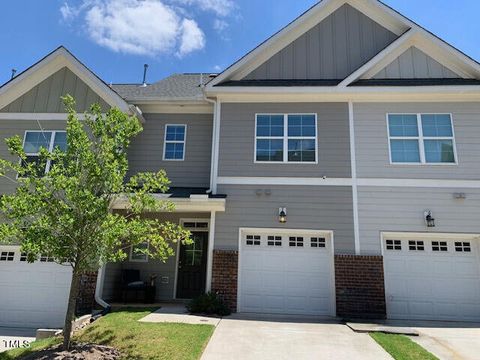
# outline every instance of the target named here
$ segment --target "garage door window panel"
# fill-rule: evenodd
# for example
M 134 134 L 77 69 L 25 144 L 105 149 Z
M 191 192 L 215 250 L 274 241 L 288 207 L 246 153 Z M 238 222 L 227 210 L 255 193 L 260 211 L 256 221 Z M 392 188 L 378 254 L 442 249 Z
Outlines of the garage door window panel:
M 261 244 L 261 236 L 259 235 L 247 235 L 246 238 L 246 245 L 249 246 L 260 246 Z
M 471 246 L 470 242 L 455 242 L 455 251 L 458 252 L 471 252 Z
M 324 238 L 312 237 L 311 240 L 311 247 L 314 248 L 325 248 L 326 246 L 326 239 Z
M 446 241 L 433 241 L 432 244 L 432 251 L 435 252 L 448 252 L 448 245 Z
M 289 246 L 292 247 L 304 247 L 304 238 L 302 237 L 289 237 Z
M 401 251 L 402 249 L 402 247 L 401 240 L 386 240 L 386 249 L 388 250 Z
M 281 247 L 282 245 L 282 237 L 280 236 L 268 236 L 267 241 L 267 246 L 274 247 Z
M 8 252 L 1 252 L 0 255 L 0 261 L 2 261 L 9 262 L 14 261 L 15 253 L 16 252 L 10 252 L 6 251 Z
M 407 243 L 409 243 L 409 250 L 412 251 L 424 251 L 425 249 L 425 245 L 424 241 L 419 241 L 411 240 Z

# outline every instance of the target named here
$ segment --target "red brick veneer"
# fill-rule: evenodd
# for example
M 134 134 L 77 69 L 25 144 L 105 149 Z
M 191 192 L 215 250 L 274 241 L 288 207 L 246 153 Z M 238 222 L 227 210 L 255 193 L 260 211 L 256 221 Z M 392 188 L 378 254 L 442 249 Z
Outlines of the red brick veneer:
M 337 309 L 337 316 L 345 317 L 366 318 L 386 318 L 386 313 L 384 277 L 383 259 L 382 256 L 366 256 L 344 255 L 335 255 L 335 262 L 336 299 Z
M 95 306 L 95 301 L 94 299 L 96 286 L 97 276 L 98 272 L 88 272 L 82 275 L 80 283 L 79 293 L 77 298 L 76 315 L 82 315 L 91 313 Z
M 212 282 L 212 291 L 221 295 L 227 304 L 234 313 L 237 309 L 237 292 L 238 270 L 238 251 L 232 251 L 214 250 L 213 257 Z

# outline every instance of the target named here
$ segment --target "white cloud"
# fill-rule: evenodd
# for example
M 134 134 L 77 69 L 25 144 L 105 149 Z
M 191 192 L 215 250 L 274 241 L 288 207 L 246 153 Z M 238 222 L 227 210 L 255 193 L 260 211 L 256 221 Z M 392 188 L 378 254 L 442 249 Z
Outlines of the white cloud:
M 179 56 L 183 56 L 191 52 L 205 48 L 205 36 L 201 29 L 200 29 L 195 21 L 188 19 L 184 19 L 182 23 L 182 33 L 179 52 L 178 53 Z
M 233 0 L 169 0 L 173 3 L 178 3 L 183 5 L 194 6 L 198 6 L 201 10 L 215 13 L 216 15 L 224 17 L 230 15 L 235 8 L 235 4 Z
M 180 57 L 204 48 L 206 43 L 205 35 L 196 21 L 185 16 L 183 11 L 168 4 L 163 0 L 84 0 L 80 7 L 72 7 L 66 3 L 59 9 L 64 20 L 72 21 L 77 18 L 85 22 L 85 28 L 90 38 L 98 44 L 117 52 L 145 55 L 175 54 Z
M 216 31 L 220 33 L 227 29 L 229 25 L 225 20 L 220 19 L 216 18 L 213 23 L 213 27 Z

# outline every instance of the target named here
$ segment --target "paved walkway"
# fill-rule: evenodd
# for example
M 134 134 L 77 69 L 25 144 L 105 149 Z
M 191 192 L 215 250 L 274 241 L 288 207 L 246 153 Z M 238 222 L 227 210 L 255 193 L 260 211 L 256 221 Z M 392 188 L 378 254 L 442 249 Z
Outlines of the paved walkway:
M 139 320 L 141 322 L 148 322 L 159 323 L 163 322 L 174 323 L 199 324 L 207 324 L 217 326 L 221 319 L 219 318 L 190 315 L 189 315 L 186 309 L 184 304 L 162 304 L 160 309 L 154 312 Z
M 267 318 L 260 320 L 251 320 L 245 316 L 238 314 L 220 321 L 203 355 L 201 360 L 271 360 L 291 359 L 300 360 L 308 359 L 363 360 L 374 360 L 393 359 L 367 334 L 356 333 L 346 326 L 330 320 L 283 318 Z

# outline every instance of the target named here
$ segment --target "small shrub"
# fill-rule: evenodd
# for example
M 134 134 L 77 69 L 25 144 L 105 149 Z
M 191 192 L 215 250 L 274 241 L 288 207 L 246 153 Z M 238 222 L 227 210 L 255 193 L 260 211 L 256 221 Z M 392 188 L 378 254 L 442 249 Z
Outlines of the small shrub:
M 187 305 L 187 310 L 191 313 L 198 313 L 212 315 L 226 316 L 231 314 L 231 311 L 224 301 L 220 296 L 212 292 L 208 292 L 210 293 L 203 294 L 191 300 Z

